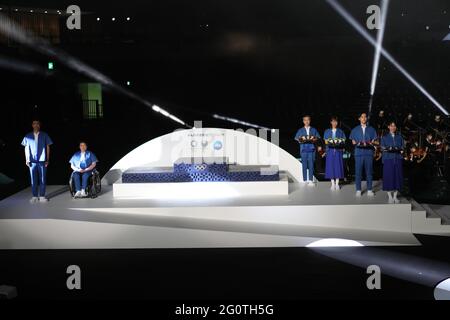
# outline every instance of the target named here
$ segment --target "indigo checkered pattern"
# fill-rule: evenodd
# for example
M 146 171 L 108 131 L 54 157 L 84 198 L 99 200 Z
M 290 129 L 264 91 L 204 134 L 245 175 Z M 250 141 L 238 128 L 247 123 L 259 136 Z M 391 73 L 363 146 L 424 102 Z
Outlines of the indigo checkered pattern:
M 181 182 L 208 182 L 231 181 L 279 181 L 279 171 L 269 173 L 261 174 L 261 171 L 254 167 L 250 170 L 229 171 L 229 164 L 220 164 L 214 163 L 210 164 L 202 163 L 196 164 L 184 163 L 174 164 L 174 172 L 156 172 L 153 168 L 151 172 L 141 171 L 134 173 L 132 169 L 124 172 L 122 176 L 122 183 L 136 183 Z

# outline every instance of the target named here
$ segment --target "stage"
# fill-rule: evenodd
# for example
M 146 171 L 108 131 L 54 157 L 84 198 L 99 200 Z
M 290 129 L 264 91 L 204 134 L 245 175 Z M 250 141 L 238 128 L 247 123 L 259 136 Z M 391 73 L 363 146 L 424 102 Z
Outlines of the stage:
M 380 190 L 381 182 L 374 182 L 375 197 L 356 197 L 354 184 L 344 185 L 340 191 L 330 190 L 328 182 L 318 182 L 316 186 L 303 185 L 301 163 L 277 145 L 257 136 L 236 130 L 213 128 L 197 128 L 173 132 L 151 140 L 132 150 L 114 165 L 102 178 L 102 191 L 96 199 L 72 199 L 67 186 L 48 186 L 49 203 L 30 204 L 31 190 L 26 189 L 0 202 L 0 249 L 105 249 L 128 248 L 218 248 L 336 246 L 411 246 L 420 245 L 414 234 L 450 236 L 450 225 L 443 225 L 440 216 L 412 201 L 402 198 L 400 204 L 387 204 L 387 193 Z M 144 167 L 145 179 L 152 178 L 155 171 L 174 179 L 155 182 L 143 181 L 122 181 L 128 172 L 141 172 Z M 165 175 L 178 163 L 187 170 L 183 179 L 194 178 L 201 181 L 177 182 L 180 176 Z M 275 175 L 265 182 L 267 172 Z M 236 181 L 219 181 L 231 178 Z
M 290 183 L 288 196 L 273 196 L 217 199 L 175 200 L 114 199 L 112 186 L 105 186 L 97 199 L 72 199 L 65 186 L 49 186 L 48 193 L 50 199 L 48 203 L 29 204 L 30 190 L 26 189 L 0 202 L 0 249 L 98 249 L 133 248 L 203 248 L 248 247 L 301 247 L 311 245 L 322 239 L 340 239 L 353 240 L 363 246 L 377 246 L 420 245 L 414 234 L 450 235 L 450 225 L 441 225 L 441 218 L 428 217 L 424 209 L 403 199 L 400 205 L 386 204 L 386 194 L 379 190 L 379 182 L 375 188 L 376 196 L 355 198 L 353 185 L 346 185 L 339 191 L 331 191 L 327 182 L 319 182 L 316 187 Z

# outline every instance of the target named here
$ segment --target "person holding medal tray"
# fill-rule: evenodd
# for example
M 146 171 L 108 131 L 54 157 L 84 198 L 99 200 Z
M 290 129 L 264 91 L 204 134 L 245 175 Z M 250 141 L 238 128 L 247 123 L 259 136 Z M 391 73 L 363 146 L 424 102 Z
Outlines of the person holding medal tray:
M 331 128 L 326 130 L 324 134 L 324 139 L 326 147 L 326 151 L 325 155 L 326 157 L 325 178 L 331 180 L 331 190 L 340 190 L 339 181 L 344 178 L 344 174 L 343 155 L 345 145 L 346 137 L 345 133 L 338 126 L 338 119 L 335 115 L 330 119 Z
M 372 189 L 373 169 L 373 160 L 374 152 L 377 136 L 376 130 L 367 124 L 367 115 L 364 111 L 359 117 L 360 125 L 356 126 L 351 132 L 350 137 L 355 148 L 354 154 L 355 160 L 355 176 L 356 196 L 361 197 L 361 186 L 363 169 L 365 170 L 367 182 L 367 196 L 371 197 L 375 195 Z
M 303 121 L 304 127 L 300 128 L 297 132 L 294 139 L 300 143 L 300 153 L 302 164 L 303 181 L 310 186 L 314 186 L 314 164 L 316 153 L 316 148 L 315 144 L 320 138 L 318 131 L 314 128 L 310 126 L 311 119 L 312 118 L 308 115 L 303 116 Z
M 381 138 L 381 145 L 383 153 L 382 159 L 383 163 L 383 190 L 388 192 L 388 203 L 400 203 L 397 196 L 403 185 L 403 157 L 404 141 L 401 135 L 396 133 L 397 129 L 395 121 L 390 121 L 388 125 L 389 133 L 385 135 Z

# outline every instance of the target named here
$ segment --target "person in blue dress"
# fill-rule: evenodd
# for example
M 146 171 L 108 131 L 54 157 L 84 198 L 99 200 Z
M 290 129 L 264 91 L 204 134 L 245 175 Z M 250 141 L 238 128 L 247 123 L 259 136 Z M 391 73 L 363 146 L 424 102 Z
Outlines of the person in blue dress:
M 303 121 L 304 127 L 300 128 L 297 132 L 294 139 L 300 143 L 300 153 L 302 165 L 303 181 L 309 185 L 314 187 L 314 164 L 316 152 L 315 142 L 320 139 L 320 135 L 318 131 L 314 128 L 310 126 L 311 121 L 311 117 L 308 115 L 303 116 Z
M 325 178 L 331 180 L 331 190 L 340 190 L 339 180 L 344 178 L 343 154 L 344 150 L 344 146 L 346 137 L 344 132 L 338 127 L 338 118 L 334 116 L 335 117 L 331 117 L 331 128 L 326 130 L 324 134 L 324 138 L 326 147 L 326 157 Z
M 87 197 L 86 190 L 88 183 L 88 178 L 92 175 L 92 171 L 96 166 L 98 160 L 94 153 L 87 150 L 87 146 L 86 142 L 82 141 L 79 145 L 80 151 L 76 152 L 72 157 L 69 162 L 73 171 L 73 179 L 75 186 L 75 190 L 76 192 L 74 196 L 76 198 L 83 197 Z
M 396 133 L 397 129 L 395 121 L 390 121 L 388 126 L 389 132 L 381 138 L 381 147 L 383 151 L 382 162 L 383 160 L 383 190 L 388 192 L 388 203 L 399 203 L 397 196 L 403 185 L 403 157 L 402 153 L 404 146 L 404 141 L 401 135 Z
M 27 167 L 29 167 L 31 181 L 32 193 L 31 203 L 40 202 L 46 202 L 49 200 L 45 197 L 46 191 L 46 178 L 47 168 L 49 164 L 50 156 L 50 147 L 53 143 L 48 134 L 40 130 L 41 124 L 39 120 L 33 120 L 32 125 L 33 131 L 27 134 L 23 139 L 21 144 L 24 148 L 25 154 L 25 162 Z
M 354 154 L 355 160 L 355 176 L 356 196 L 361 197 L 361 185 L 363 168 L 365 171 L 367 182 L 367 196 L 374 196 L 372 188 L 373 166 L 374 147 L 373 146 L 377 138 L 376 130 L 367 124 L 367 113 L 361 113 L 359 118 L 360 124 L 351 131 L 350 138 L 355 148 Z

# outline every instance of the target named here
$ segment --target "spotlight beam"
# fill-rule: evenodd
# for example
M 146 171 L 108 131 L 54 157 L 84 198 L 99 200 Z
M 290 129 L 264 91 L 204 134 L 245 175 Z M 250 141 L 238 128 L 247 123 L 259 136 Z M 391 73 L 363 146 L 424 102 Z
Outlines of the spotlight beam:
M 259 129 L 263 129 L 271 131 L 273 129 L 255 124 L 229 117 L 216 114 L 213 114 L 213 118 L 229 122 L 240 124 L 245 126 Z
M 8 36 L 12 39 L 40 53 L 57 60 L 69 68 L 92 79 L 93 79 L 117 92 L 129 97 L 141 103 L 162 115 L 172 120 L 189 128 L 191 128 L 191 126 L 175 116 L 160 107 L 154 108 L 154 104 L 131 91 L 119 85 L 110 78 L 97 70 L 91 67 L 75 57 L 59 49 L 54 47 L 46 40 L 33 35 L 29 34 L 13 21 L 2 14 L 0 14 L 0 32 Z
M 372 75 L 370 91 L 370 95 L 373 96 L 375 92 L 377 76 L 378 72 L 382 45 L 385 31 L 385 23 L 386 23 L 389 0 L 382 0 L 381 7 L 381 19 L 380 28 L 377 33 L 377 41 L 375 51 L 374 61 Z M 372 110 L 369 110 L 369 114 L 370 112 Z
M 322 255 L 365 269 L 370 265 L 376 265 L 380 267 L 383 275 L 388 275 L 395 278 L 430 287 L 434 287 L 442 281 L 450 277 L 450 264 L 410 255 L 371 247 L 345 247 L 335 248 L 318 247 L 310 249 Z
M 449 115 L 449 112 L 420 84 L 413 78 L 411 74 L 402 67 L 390 53 L 385 50 L 383 46 L 381 46 L 380 49 L 381 54 L 393 65 L 411 82 L 415 85 L 417 89 L 425 95 L 441 112 L 447 116 Z M 375 47 L 378 46 L 376 42 L 364 28 L 351 16 L 345 8 L 340 5 L 337 1 L 333 0 L 326 0 L 327 3 L 336 11 L 359 33 L 372 45 Z
M 38 74 L 42 76 L 48 76 L 49 74 L 46 69 L 43 68 L 37 65 L 26 62 L 11 58 L 2 56 L 0 54 L 0 68 L 8 69 L 14 71 L 21 73 L 32 74 Z

